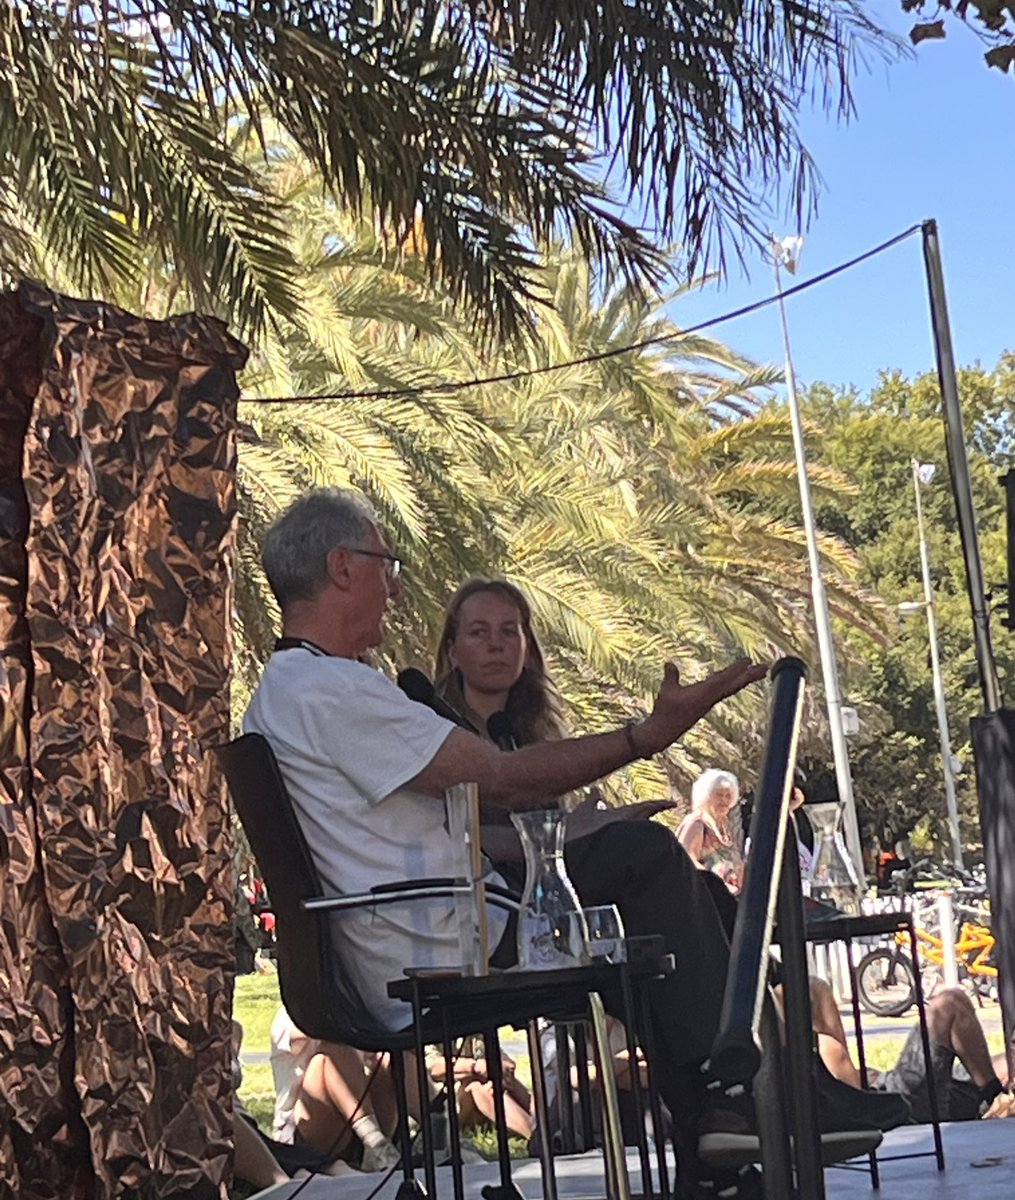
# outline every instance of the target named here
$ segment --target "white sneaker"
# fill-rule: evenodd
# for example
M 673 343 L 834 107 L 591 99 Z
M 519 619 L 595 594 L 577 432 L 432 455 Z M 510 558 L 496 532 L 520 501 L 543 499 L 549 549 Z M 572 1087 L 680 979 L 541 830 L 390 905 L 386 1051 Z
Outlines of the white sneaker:
M 362 1172 L 377 1172 L 389 1170 L 397 1165 L 400 1160 L 400 1153 L 393 1143 L 386 1139 L 374 1146 L 364 1146 L 360 1167 Z

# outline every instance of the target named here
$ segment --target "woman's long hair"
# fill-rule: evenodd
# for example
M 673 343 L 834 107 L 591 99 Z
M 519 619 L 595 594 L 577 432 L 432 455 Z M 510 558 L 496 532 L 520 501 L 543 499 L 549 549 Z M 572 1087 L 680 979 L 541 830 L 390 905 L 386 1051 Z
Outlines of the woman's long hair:
M 466 600 L 475 594 L 492 593 L 505 597 L 518 608 L 527 649 L 526 663 L 519 678 L 509 690 L 506 711 L 511 720 L 514 736 L 519 745 L 548 740 L 558 740 L 569 736 L 563 717 L 563 704 L 558 690 L 547 670 L 541 647 L 533 629 L 530 605 L 521 590 L 504 579 L 473 576 L 461 585 L 448 603 L 435 661 L 435 687 L 438 693 L 459 709 L 465 706 L 463 679 L 459 670 L 451 665 L 449 649 L 458 632 L 461 609 Z

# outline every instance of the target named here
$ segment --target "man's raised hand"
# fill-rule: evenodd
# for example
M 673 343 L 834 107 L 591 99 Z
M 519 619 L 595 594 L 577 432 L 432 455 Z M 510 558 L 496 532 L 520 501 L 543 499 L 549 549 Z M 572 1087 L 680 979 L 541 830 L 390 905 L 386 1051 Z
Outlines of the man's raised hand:
M 750 684 L 764 678 L 768 669 L 767 665 L 753 663 L 745 657 L 693 684 L 681 685 L 677 665 L 667 661 L 664 670 L 664 678 L 651 713 L 637 728 L 637 741 L 646 754 L 658 753 L 684 734 L 720 701 L 735 694 Z

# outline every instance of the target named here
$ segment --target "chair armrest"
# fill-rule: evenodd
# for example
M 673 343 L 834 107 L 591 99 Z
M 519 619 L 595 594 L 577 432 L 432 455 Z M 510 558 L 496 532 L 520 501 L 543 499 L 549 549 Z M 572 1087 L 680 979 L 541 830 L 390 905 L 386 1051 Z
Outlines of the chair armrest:
M 301 908 L 309 912 L 334 912 L 404 903 L 411 901 L 463 896 L 472 894 L 472 884 L 465 880 L 445 878 L 425 878 L 414 881 L 403 881 L 376 886 L 366 893 L 342 894 L 307 898 L 301 901 Z M 488 885 L 487 898 L 490 905 L 516 912 L 519 907 L 518 901 L 510 892 L 495 885 Z
M 345 894 L 307 898 L 301 901 L 301 907 L 307 912 L 326 911 L 340 911 L 396 904 L 423 899 L 450 898 L 471 893 L 471 885 L 465 882 L 432 884 L 421 882 L 418 886 L 411 883 L 398 884 L 390 891 L 383 887 L 372 889 L 369 893 Z

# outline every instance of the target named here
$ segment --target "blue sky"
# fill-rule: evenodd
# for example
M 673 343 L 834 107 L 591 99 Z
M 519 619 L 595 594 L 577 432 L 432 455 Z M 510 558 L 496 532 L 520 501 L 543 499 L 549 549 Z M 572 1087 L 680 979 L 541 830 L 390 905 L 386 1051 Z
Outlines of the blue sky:
M 991 368 L 1005 349 L 1015 350 L 1015 78 L 984 65 L 980 41 L 953 20 L 946 40 L 921 44 L 912 60 L 873 65 L 854 80 L 856 115 L 847 126 L 822 113 L 806 113 L 802 125 L 805 141 L 824 179 L 817 217 L 806 232 L 798 280 L 819 273 L 930 217 L 938 221 L 956 360 L 962 366 L 977 360 Z M 934 367 L 920 237 L 916 236 L 884 254 L 787 302 L 796 373 L 804 383 L 820 380 L 870 389 L 882 368 L 899 368 L 908 376 Z M 682 327 L 772 294 L 772 269 L 754 253 L 746 280 L 736 265 L 726 282 L 675 302 L 670 313 Z M 717 327 L 715 336 L 760 362 L 783 362 L 777 311 L 774 307 Z M 871 6 L 891 28 L 904 33 L 911 23 L 895 1 Z M 781 235 L 797 232 L 784 223 L 774 231 Z

